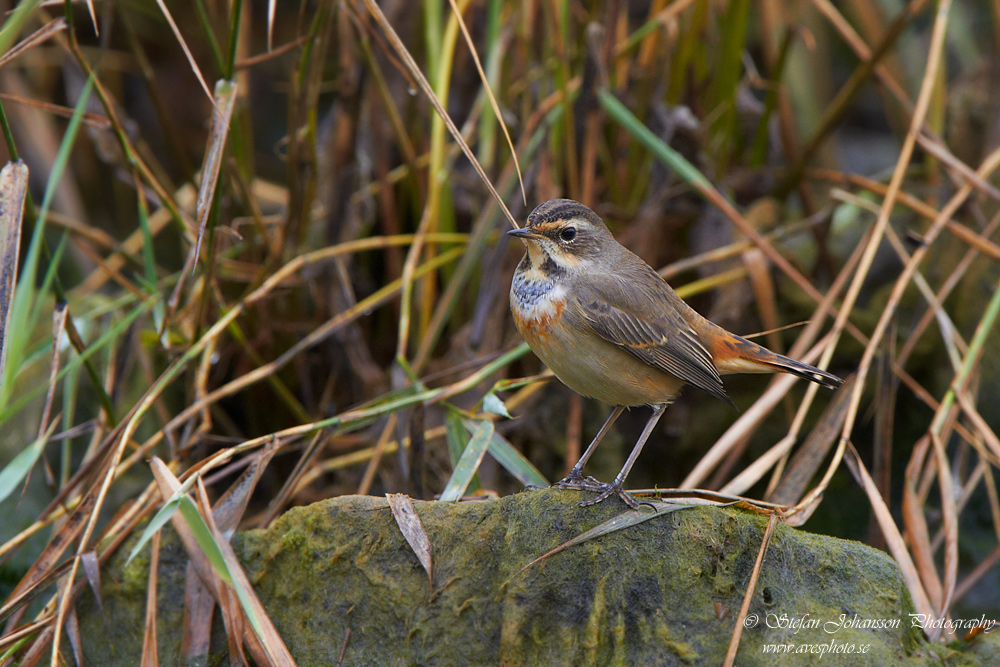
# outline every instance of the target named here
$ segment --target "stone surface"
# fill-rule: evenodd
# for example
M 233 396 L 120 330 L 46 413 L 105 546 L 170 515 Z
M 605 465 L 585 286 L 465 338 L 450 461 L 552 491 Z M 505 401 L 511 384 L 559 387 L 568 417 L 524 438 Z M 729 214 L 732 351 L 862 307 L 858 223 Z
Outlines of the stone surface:
M 300 666 L 336 665 L 347 636 L 343 665 L 469 665 L 719 665 L 723 661 L 766 524 L 766 518 L 737 509 L 700 507 L 662 514 L 640 524 L 569 547 L 522 570 L 530 561 L 626 509 L 617 499 L 594 507 L 578 508 L 579 492 L 548 490 L 523 493 L 497 500 L 465 503 L 417 502 L 416 508 L 433 548 L 433 584 L 399 531 L 384 498 L 342 497 L 289 511 L 269 529 L 238 534 L 233 544 L 273 621 Z M 990 636 L 966 652 L 927 643 L 909 621 L 912 606 L 899 570 L 888 555 L 864 545 L 778 526 L 769 546 L 749 613 L 759 621 L 743 631 L 736 665 L 1000 665 L 997 637 Z M 78 605 L 88 665 L 138 665 L 142 643 L 149 548 L 126 566 L 127 545 L 114 557 L 102 577 L 104 610 L 88 592 Z M 179 665 L 186 556 L 175 537 L 165 535 L 161 552 L 158 598 L 160 664 Z M 216 613 L 212 654 L 204 664 L 227 665 L 225 633 Z M 766 654 L 767 645 L 779 645 L 813 653 Z M 855 653 L 818 653 L 852 646 Z

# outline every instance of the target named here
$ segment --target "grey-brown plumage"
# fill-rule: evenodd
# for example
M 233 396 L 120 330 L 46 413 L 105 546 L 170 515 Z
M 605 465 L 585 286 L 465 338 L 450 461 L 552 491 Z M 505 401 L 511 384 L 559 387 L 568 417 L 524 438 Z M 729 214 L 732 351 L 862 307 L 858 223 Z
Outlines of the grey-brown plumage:
M 567 316 L 576 312 L 603 339 L 622 348 L 643 362 L 660 369 L 725 401 L 731 403 L 710 352 L 682 315 L 687 306 L 661 277 L 644 264 L 624 263 L 614 273 L 597 275 L 579 284 L 575 292 L 577 308 L 570 308 Z M 672 308 L 663 309 L 656 318 L 649 317 L 648 302 L 653 299 L 676 301 Z

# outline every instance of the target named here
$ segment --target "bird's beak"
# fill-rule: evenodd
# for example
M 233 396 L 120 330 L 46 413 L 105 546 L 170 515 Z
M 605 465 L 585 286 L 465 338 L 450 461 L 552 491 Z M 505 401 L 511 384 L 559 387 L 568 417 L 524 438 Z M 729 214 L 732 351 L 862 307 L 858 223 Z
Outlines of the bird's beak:
M 507 235 L 510 236 L 528 240 L 542 238 L 542 235 L 535 233 L 528 227 L 522 227 L 524 228 L 513 229 L 506 232 Z

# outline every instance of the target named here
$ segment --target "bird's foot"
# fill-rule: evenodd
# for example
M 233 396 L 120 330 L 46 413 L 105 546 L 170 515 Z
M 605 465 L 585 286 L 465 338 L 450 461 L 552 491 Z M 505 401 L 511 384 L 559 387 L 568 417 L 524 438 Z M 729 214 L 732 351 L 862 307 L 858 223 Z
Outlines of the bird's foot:
M 590 476 L 584 477 L 578 470 L 571 470 L 570 474 L 561 480 L 551 485 L 555 487 L 578 490 L 601 491 L 607 485 Z
M 609 484 L 601 484 L 599 488 L 590 490 L 600 491 L 599 495 L 595 498 L 579 502 L 580 507 L 595 505 L 614 495 L 619 497 L 632 509 L 639 510 L 642 505 L 647 505 L 655 511 L 655 506 L 647 502 L 639 502 L 632 496 L 623 489 L 621 483 L 613 483 Z

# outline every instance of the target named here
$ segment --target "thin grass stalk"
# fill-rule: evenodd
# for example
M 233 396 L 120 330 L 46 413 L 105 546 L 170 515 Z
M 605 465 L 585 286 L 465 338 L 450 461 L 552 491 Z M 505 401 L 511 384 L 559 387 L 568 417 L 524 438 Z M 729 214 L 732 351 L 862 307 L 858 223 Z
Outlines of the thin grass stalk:
M 297 354 L 323 340 L 346 323 L 355 319 L 369 309 L 379 305 L 399 291 L 401 287 L 401 280 L 396 280 L 376 292 L 335 317 L 284 352 L 279 358 L 267 364 L 237 378 L 207 394 L 203 399 L 197 400 L 182 411 L 168 423 L 130 457 L 129 466 L 133 463 L 135 458 L 162 440 L 164 434 L 177 428 L 186 421 L 223 397 L 231 395 L 263 379 L 288 364 Z M 418 267 L 417 277 L 453 260 L 463 251 L 460 247 L 440 255 L 434 260 Z M 215 338 L 221 332 L 217 324 L 204 335 L 199 344 Z M 246 300 L 243 304 L 238 304 L 219 322 L 228 322 L 235 318 L 229 316 L 247 304 Z
M 527 203 L 526 195 L 518 156 L 492 89 L 489 78 L 484 70 L 479 58 L 475 45 L 462 17 L 462 12 L 455 0 L 449 0 L 455 18 L 462 32 L 483 84 L 483 89 L 488 98 L 495 117 L 504 135 L 511 152 L 511 156 L 517 175 L 523 202 Z M 499 8 L 494 10 L 493 6 L 499 3 L 493 2 L 491 6 L 489 18 L 495 32 L 498 28 L 496 24 L 499 20 Z M 490 114 L 483 114 L 484 118 Z
M 930 0 L 913 0 L 890 25 L 878 46 L 873 51 L 871 57 L 861 63 L 828 106 L 819 126 L 810 139 L 803 147 L 798 159 L 774 190 L 777 198 L 784 198 L 798 183 L 808 164 L 830 134 L 843 119 L 851 101 L 857 94 L 863 85 L 873 74 L 876 64 L 885 56 L 904 30 L 925 8 Z M 922 126 L 926 108 L 915 116 L 921 118 L 917 127 Z
M 349 425 L 368 421 L 418 403 L 430 405 L 447 400 L 456 395 L 466 392 L 485 380 L 502 368 L 525 355 L 530 349 L 523 343 L 497 358 L 466 378 L 445 387 L 423 391 L 373 407 L 352 410 L 330 418 L 285 429 L 252 439 L 213 454 L 190 468 L 181 476 L 182 480 L 195 473 L 204 474 L 213 469 L 225 464 L 237 454 L 257 448 L 274 440 L 283 441 L 309 434 L 321 429 L 337 428 Z
M 870 270 L 878 247 L 883 237 L 914 147 L 917 133 L 922 125 L 934 87 L 935 72 L 940 64 L 945 38 L 950 0 L 941 0 L 934 24 L 926 68 L 917 104 L 906 140 L 903 145 L 884 200 L 852 282 L 849 287 L 842 307 L 832 326 L 833 336 L 820 362 L 828 364 L 860 293 L 862 285 Z M 803 507 L 808 505 L 826 489 L 846 450 L 847 443 L 854 426 L 871 363 L 882 335 L 895 311 L 895 307 L 886 307 L 877 327 L 867 344 L 865 354 L 857 372 L 858 376 L 836 452 L 819 485 L 799 504 Z M 916 268 L 915 264 L 922 255 L 918 250 L 897 283 L 896 288 L 905 287 Z
M 518 226 L 503 200 L 496 191 L 494 187 L 443 106 L 403 43 L 374 0 L 364 0 L 365 5 L 376 19 L 384 31 L 409 72 L 415 79 L 418 85 L 428 98 L 463 152 L 470 161 L 483 183 L 514 228 Z
M 243 0 L 234 0 L 231 4 L 229 13 L 228 40 L 226 58 L 222 64 L 221 72 L 224 79 L 229 80 L 234 79 L 235 73 L 235 65 L 237 58 L 239 39 L 243 5 Z
M 734 629 L 724 662 L 724 667 L 733 667 L 740 641 L 745 619 L 746 619 L 760 573 L 764 557 L 769 546 L 770 540 L 777 525 L 778 517 L 777 512 L 771 512 L 750 577 L 740 610 L 735 620 Z
M 479 263 L 483 255 L 488 236 L 495 228 L 493 221 L 498 212 L 490 204 L 474 224 L 471 236 L 457 268 L 442 296 L 421 340 L 413 365 L 414 370 L 419 373 L 430 358 L 431 352 L 442 334 L 447 321 L 471 275 L 472 271 Z M 549 112 L 545 123 L 531 134 L 530 138 L 520 151 L 528 161 L 532 160 L 541 146 L 549 127 L 563 113 L 560 107 Z M 514 190 L 514 171 L 509 164 L 499 180 L 501 184 L 499 190 L 503 196 L 509 196 Z M 504 243 L 502 236 L 498 243 Z
M 768 389 L 716 442 L 698 462 L 681 483 L 682 488 L 693 488 L 702 483 L 708 475 L 722 460 L 725 455 L 740 442 L 747 432 L 755 428 L 766 415 L 782 398 L 794 382 L 792 376 L 777 376 Z M 820 303 L 808 325 L 788 352 L 792 357 L 800 358 L 806 351 L 805 346 L 813 343 L 823 320 L 820 314 L 826 310 L 826 304 Z M 863 245 L 859 245 L 855 250 L 828 291 L 826 298 L 830 303 L 835 302 L 844 288 L 863 251 Z M 810 404 L 816 393 L 807 392 L 802 404 Z
M 413 274 L 424 248 L 424 236 L 438 231 L 442 191 L 446 175 L 443 170 L 445 155 L 445 129 L 444 118 L 446 114 L 432 117 L 431 133 L 430 160 L 428 168 L 428 193 L 422 217 L 417 230 L 414 242 L 410 247 L 403 266 L 400 316 L 398 325 L 396 358 L 401 363 L 405 363 L 411 332 L 411 321 L 412 297 L 414 285 Z M 455 13 L 451 13 L 442 39 L 441 48 L 435 57 L 437 68 L 431 71 L 435 77 L 434 88 L 430 93 L 435 99 L 447 102 L 450 85 L 451 66 L 458 34 L 458 23 Z M 424 336 L 436 290 L 433 275 L 425 279 L 421 295 L 419 336 Z M 469 5 L 469 0 L 463 0 L 457 11 L 463 12 Z M 433 259 L 433 249 L 428 249 L 428 259 Z
M 930 618 L 934 618 L 934 609 L 923 586 L 918 572 L 906 548 L 906 544 L 884 500 L 879 494 L 874 482 L 871 478 L 853 445 L 850 445 L 845 461 L 855 474 L 868 498 L 877 520 L 886 538 L 888 550 L 900 568 L 905 583 L 912 598 L 916 612 Z
M 715 187 L 683 157 L 660 140 L 619 101 L 608 91 L 601 89 L 597 94 L 602 107 L 640 141 L 644 143 L 664 164 L 673 169 L 703 197 L 723 212 L 729 220 L 777 266 L 817 303 L 824 303 L 824 297 L 810 281 L 782 255 L 774 247 L 765 236 L 755 229 Z M 843 309 L 834 312 L 845 313 Z

